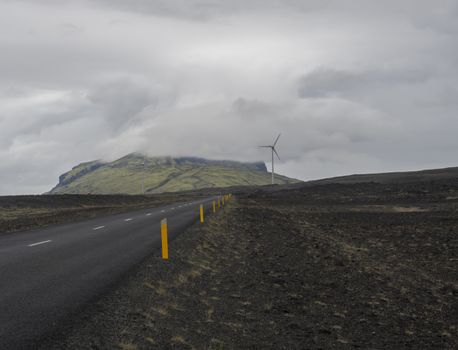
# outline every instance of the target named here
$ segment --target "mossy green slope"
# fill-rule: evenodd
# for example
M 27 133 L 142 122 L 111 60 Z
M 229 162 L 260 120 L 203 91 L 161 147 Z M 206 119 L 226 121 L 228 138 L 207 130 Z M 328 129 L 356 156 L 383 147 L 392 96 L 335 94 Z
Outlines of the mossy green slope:
M 172 192 L 214 187 L 265 185 L 270 184 L 271 176 L 263 163 L 243 163 L 231 161 L 217 161 L 198 158 L 147 157 L 139 154 L 131 154 L 112 162 L 104 162 L 96 161 L 83 163 L 75 167 L 70 171 L 60 176 L 58 185 L 49 192 L 53 194 L 115 194 L 119 193 L 134 194 L 141 194 L 141 183 L 144 178 L 144 189 L 148 193 Z M 294 183 L 299 181 L 276 174 L 276 184 Z

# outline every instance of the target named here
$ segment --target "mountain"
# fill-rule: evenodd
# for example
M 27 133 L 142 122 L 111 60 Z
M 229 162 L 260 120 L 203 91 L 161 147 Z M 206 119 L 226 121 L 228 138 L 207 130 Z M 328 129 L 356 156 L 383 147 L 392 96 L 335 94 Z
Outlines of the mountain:
M 143 178 L 145 185 L 145 193 L 171 192 L 216 187 L 266 185 L 271 183 L 271 173 L 267 172 L 264 162 L 252 163 L 246 163 L 222 160 L 209 160 L 200 158 L 186 157 L 175 158 L 171 157 L 147 157 L 137 153 L 133 153 L 112 162 L 94 161 L 79 164 L 59 177 L 59 183 L 48 193 L 53 194 L 113 194 L 117 193 L 136 194 L 141 193 Z M 291 179 L 277 174 L 275 178 L 277 184 L 296 183 L 300 180 Z

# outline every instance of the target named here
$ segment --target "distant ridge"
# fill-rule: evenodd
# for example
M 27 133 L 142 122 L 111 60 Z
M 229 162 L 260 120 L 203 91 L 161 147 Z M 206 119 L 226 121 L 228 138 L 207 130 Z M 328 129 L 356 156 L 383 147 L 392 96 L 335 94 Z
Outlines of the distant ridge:
M 358 174 L 342 176 L 317 180 L 309 181 L 306 184 L 325 184 L 332 183 L 351 184 L 369 182 L 382 183 L 396 183 L 419 182 L 441 180 L 445 180 L 454 178 L 458 178 L 458 167 L 447 167 L 449 168 L 433 169 L 415 171 L 395 172 L 364 174 Z
M 48 193 L 53 194 L 141 194 L 141 185 L 144 178 L 145 193 L 171 192 L 216 187 L 268 185 L 271 179 L 263 162 L 246 163 L 226 160 L 211 160 L 195 157 L 150 157 L 137 153 L 132 153 L 112 162 L 105 162 L 98 160 L 81 163 L 59 177 L 59 183 Z M 300 181 L 276 174 L 276 184 L 292 184 Z

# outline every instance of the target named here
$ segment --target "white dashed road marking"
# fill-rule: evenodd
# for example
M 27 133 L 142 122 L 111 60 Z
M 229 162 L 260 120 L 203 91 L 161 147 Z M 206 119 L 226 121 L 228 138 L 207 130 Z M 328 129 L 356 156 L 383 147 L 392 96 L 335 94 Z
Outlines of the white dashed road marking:
M 125 222 L 130 221 L 133 220 L 131 219 L 133 218 L 128 218 L 123 221 L 127 221 Z
M 152 215 L 152 213 L 147 213 L 146 216 L 148 216 Z
M 100 226 L 93 228 L 93 230 L 98 230 L 103 228 L 106 226 Z
M 47 243 L 52 242 L 52 240 L 45 240 L 47 241 L 36 242 L 38 243 L 29 244 L 28 246 L 31 247 Z

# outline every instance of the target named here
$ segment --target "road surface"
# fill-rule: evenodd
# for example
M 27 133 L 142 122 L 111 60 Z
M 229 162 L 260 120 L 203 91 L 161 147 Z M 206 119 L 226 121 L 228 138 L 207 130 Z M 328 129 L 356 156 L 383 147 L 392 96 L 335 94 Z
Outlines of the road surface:
M 181 203 L 92 219 L 87 221 L 56 226 L 43 229 L 0 235 L 0 349 L 33 349 L 39 340 L 80 310 L 92 300 L 105 292 L 134 266 L 150 254 L 160 248 L 160 220 L 167 216 L 169 229 L 169 239 L 173 238 L 198 219 L 199 206 L 202 202 L 208 209 L 214 197 L 188 203 Z

